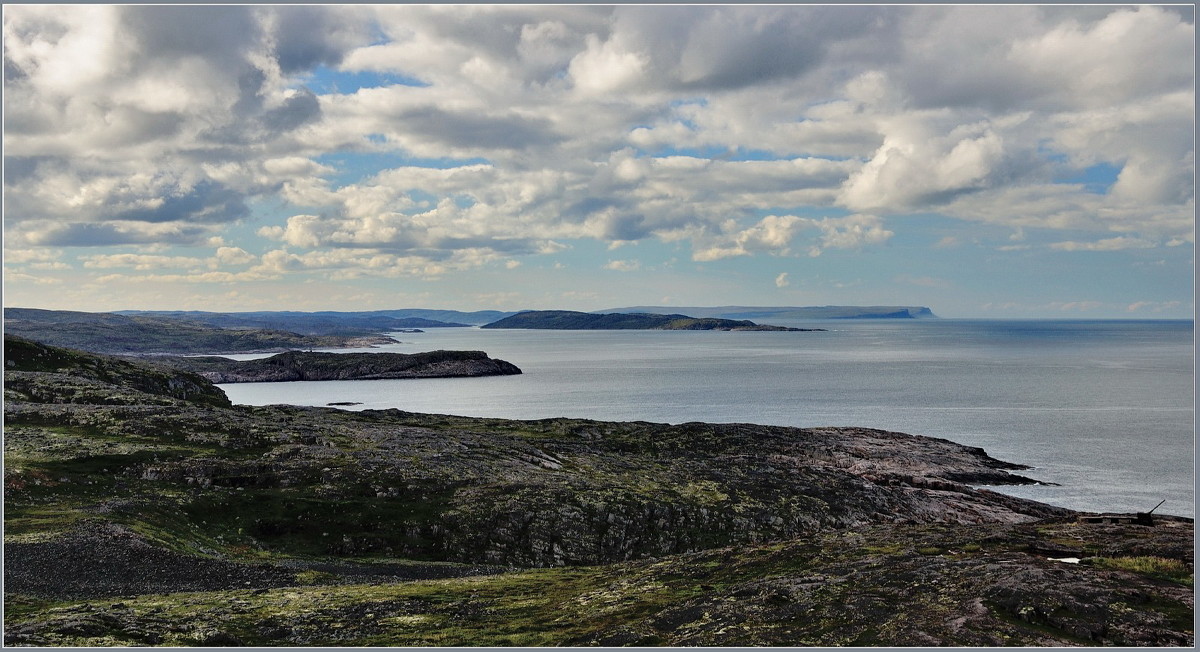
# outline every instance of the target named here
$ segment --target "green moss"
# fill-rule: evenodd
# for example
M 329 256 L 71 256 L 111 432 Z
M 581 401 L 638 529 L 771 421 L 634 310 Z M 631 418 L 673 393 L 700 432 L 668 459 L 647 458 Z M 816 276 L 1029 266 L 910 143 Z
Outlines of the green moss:
M 904 550 L 903 546 L 897 543 L 892 544 L 863 546 L 862 551 L 868 554 L 887 555 L 896 555 L 900 553 Z
M 296 580 L 300 585 L 305 586 L 322 585 L 334 583 L 338 576 L 331 573 L 312 570 L 307 570 L 296 574 Z
M 706 506 L 716 506 L 729 500 L 729 495 L 721 490 L 723 486 L 711 480 L 700 480 L 702 481 L 691 482 L 678 489 L 679 496 L 695 504 Z
M 59 505 L 24 505 L 6 501 L 4 519 L 4 542 L 36 542 L 50 540 L 66 532 L 88 515 L 80 508 L 66 507 Z

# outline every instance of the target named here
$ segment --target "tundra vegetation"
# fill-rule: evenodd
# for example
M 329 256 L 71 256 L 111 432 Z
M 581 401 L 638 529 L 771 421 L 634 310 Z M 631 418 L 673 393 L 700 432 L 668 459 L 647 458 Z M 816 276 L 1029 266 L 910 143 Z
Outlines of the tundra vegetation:
M 104 646 L 663 645 L 1126 645 L 1189 646 L 1193 644 L 1193 523 L 1186 519 L 1156 516 L 1154 526 L 1078 522 L 1070 511 L 977 488 L 1024 481 L 1019 467 L 950 441 L 858 428 L 801 429 L 739 424 L 604 422 L 570 419 L 523 421 L 289 406 L 235 407 L 212 382 L 195 373 L 5 336 L 5 644 L 14 645 Z

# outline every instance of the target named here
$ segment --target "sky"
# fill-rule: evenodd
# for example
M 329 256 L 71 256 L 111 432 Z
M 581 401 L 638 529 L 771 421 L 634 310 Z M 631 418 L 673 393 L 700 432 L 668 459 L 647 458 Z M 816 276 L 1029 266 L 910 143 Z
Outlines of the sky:
M 83 310 L 603 309 L 637 305 L 924 305 L 945 318 L 1193 318 L 1195 267 L 1195 32 L 1192 6 L 498 5 L 257 6 L 7 5 L 3 9 L 4 306 Z

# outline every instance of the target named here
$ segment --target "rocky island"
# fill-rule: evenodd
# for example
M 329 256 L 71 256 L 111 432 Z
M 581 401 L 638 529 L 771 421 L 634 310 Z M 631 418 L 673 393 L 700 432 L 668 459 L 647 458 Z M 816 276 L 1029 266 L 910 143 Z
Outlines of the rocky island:
M 241 361 L 217 356 L 175 356 L 155 358 L 154 362 L 196 373 L 215 383 L 270 382 L 328 380 L 359 380 L 470 377 L 520 374 L 521 370 L 509 362 L 492 359 L 483 351 L 439 351 L 412 354 L 392 353 L 333 353 L 290 351 L 265 358 Z
M 1193 644 L 1193 521 L 1156 516 L 1151 525 L 1085 522 L 1077 513 L 979 488 L 1026 481 L 1019 467 L 950 441 L 862 428 L 788 428 L 741 424 L 606 422 L 571 419 L 523 421 L 309 407 L 231 405 L 221 390 L 196 373 L 5 338 L 5 645 L 74 646 L 706 645 L 710 646 L 881 645 L 1112 645 L 1189 646 Z
M 696 318 L 678 314 L 621 313 L 606 314 L 588 313 L 572 311 L 549 310 L 545 311 L 525 311 L 482 326 L 489 329 L 544 329 L 567 330 L 708 330 L 731 331 L 820 331 L 825 329 L 784 327 L 758 324 L 748 320 L 734 320 L 714 318 Z

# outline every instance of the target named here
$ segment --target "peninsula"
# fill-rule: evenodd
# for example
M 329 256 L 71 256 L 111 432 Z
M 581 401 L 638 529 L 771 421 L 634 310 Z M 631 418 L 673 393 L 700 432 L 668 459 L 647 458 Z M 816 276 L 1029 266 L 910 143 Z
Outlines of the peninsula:
M 241 361 L 215 356 L 185 356 L 156 357 L 153 362 L 196 373 L 215 383 L 270 382 L 328 380 L 357 380 L 472 377 L 521 374 L 521 370 L 509 362 L 492 359 L 483 351 L 438 351 L 409 354 L 381 352 L 377 353 L 330 353 L 291 351 L 264 358 Z
M 817 331 L 825 329 L 807 329 L 765 325 L 760 325 L 748 320 L 733 320 L 713 318 L 696 318 L 681 314 L 621 313 L 606 314 L 551 310 L 547 311 L 525 311 L 482 326 L 491 329 L 543 329 L 566 330 L 709 330 L 732 331 Z
M 569 419 L 526 421 L 292 406 L 236 406 L 208 380 L 196 373 L 5 337 L 4 644 L 38 646 L 564 646 L 587 645 L 758 646 L 1028 646 L 1193 646 L 1193 521 L 1157 515 L 1150 526 L 1088 522 L 1075 512 L 978 488 L 1030 481 L 1016 473 L 1023 468 L 950 441 L 864 428 L 790 428 L 742 424 L 609 422 Z
M 122 315 L 198 323 L 217 328 L 227 328 L 281 330 L 307 335 L 361 335 L 388 332 L 397 332 L 417 328 L 465 327 L 469 324 L 411 316 L 398 316 L 385 311 L 359 312 L 347 312 L 325 311 L 319 312 L 269 311 L 222 313 L 199 311 L 117 311 Z
M 370 347 L 398 342 L 392 337 L 367 331 L 356 331 L 352 334 L 303 334 L 287 331 L 253 328 L 226 328 L 180 318 L 19 308 L 4 308 L 4 333 L 32 338 L 44 343 L 102 353 L 129 355 L 211 353 L 250 353 L 284 351 L 296 349 Z

